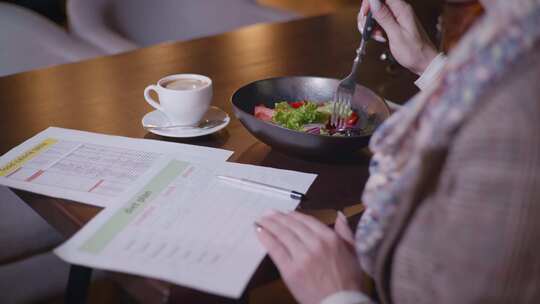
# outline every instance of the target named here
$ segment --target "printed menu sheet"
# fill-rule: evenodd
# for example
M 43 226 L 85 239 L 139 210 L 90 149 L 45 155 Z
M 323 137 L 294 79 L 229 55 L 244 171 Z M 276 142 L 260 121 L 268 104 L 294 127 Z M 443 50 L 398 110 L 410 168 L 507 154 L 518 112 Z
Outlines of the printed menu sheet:
M 286 211 L 295 209 L 299 202 L 281 194 L 237 186 L 218 179 L 217 174 L 249 179 L 306 193 L 317 175 L 232 163 L 199 164 L 172 158 L 152 176 L 145 179 L 142 187 L 135 192 L 122 197 L 121 203 L 102 211 L 68 241 L 54 251 L 59 257 L 73 264 L 146 276 L 228 297 L 239 298 L 252 275 L 265 255 L 265 251 L 256 238 L 254 222 L 272 209 Z
M 136 188 L 141 178 L 150 173 L 168 154 L 177 155 L 192 161 L 225 161 L 232 153 L 231 151 L 190 145 L 142 139 L 134 139 L 51 127 L 33 137 L 0 157 L 0 185 L 56 197 L 104 207 L 116 201 L 118 197 L 132 188 Z

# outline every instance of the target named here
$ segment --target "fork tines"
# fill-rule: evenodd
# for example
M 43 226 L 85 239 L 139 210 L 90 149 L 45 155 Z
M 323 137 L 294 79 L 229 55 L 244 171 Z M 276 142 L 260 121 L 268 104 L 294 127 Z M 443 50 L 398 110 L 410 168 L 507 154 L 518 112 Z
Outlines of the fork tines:
M 348 117 L 347 114 L 350 108 L 351 100 L 354 93 L 355 85 L 354 83 L 351 89 L 347 83 L 341 83 L 338 87 L 336 94 L 332 113 L 331 118 L 331 124 L 339 130 L 346 128 L 346 122 Z

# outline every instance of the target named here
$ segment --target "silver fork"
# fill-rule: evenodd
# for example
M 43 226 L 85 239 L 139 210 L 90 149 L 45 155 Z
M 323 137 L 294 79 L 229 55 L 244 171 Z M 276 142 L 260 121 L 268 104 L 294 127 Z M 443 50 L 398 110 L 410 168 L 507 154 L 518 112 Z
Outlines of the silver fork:
M 340 81 L 334 96 L 334 103 L 330 123 L 339 130 L 341 130 L 345 128 L 348 116 L 347 116 L 356 87 L 356 83 L 358 68 L 359 64 L 360 64 L 365 53 L 365 49 L 367 42 L 370 38 L 374 28 L 375 22 L 370 11 L 366 17 L 366 21 L 363 29 L 361 43 L 359 47 L 356 51 L 356 56 L 353 62 L 352 71 L 347 77 Z

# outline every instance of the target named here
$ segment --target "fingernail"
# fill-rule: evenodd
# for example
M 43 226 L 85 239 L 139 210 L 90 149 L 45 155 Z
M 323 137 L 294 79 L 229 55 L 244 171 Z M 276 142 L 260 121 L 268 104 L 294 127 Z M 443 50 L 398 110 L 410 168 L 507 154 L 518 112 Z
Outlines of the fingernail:
M 384 38 L 384 37 L 380 35 L 374 34 L 373 36 L 372 34 L 372 38 L 376 41 L 379 42 L 384 43 L 386 42 L 386 38 Z
M 370 7 L 372 11 L 372 12 L 376 12 L 381 9 L 382 5 L 381 1 L 379 0 L 369 0 Z
M 255 229 L 257 232 L 261 232 L 262 230 L 262 226 L 256 222 L 254 223 Z

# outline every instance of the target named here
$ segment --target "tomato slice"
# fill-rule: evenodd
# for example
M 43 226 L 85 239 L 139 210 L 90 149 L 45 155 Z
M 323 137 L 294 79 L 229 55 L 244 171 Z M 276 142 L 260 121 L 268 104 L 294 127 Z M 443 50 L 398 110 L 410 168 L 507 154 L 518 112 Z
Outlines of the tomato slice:
M 349 117 L 348 118 L 346 122 L 346 124 L 348 127 L 352 127 L 352 126 L 356 125 L 359 119 L 358 115 L 353 111 Z
M 295 109 L 300 107 L 304 105 L 306 103 L 303 101 L 300 101 L 296 102 L 289 102 L 289 105 L 294 108 L 295 108 Z
M 254 110 L 254 116 L 261 120 L 266 121 L 271 121 L 274 114 L 274 110 L 267 107 L 261 104 L 261 105 L 256 106 Z

